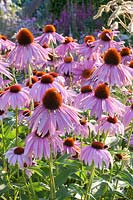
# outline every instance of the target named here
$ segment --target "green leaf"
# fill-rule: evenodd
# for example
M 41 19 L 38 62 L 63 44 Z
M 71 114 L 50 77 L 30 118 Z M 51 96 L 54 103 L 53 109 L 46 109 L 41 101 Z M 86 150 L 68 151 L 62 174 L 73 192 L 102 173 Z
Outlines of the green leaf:
M 126 170 L 122 171 L 121 171 L 117 177 L 118 178 L 121 180 L 123 180 L 123 181 L 128 183 L 129 185 L 133 187 L 133 175 L 131 174 Z
M 70 193 L 66 187 L 65 186 L 61 186 L 59 190 L 58 190 L 56 194 L 57 198 L 57 200 L 69 200 L 72 199 L 68 197 L 71 197 Z

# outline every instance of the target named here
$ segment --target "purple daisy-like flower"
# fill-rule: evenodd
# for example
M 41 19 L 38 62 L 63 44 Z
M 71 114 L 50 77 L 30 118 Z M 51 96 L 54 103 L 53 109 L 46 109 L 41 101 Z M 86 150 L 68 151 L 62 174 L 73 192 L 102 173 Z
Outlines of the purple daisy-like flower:
M 76 126 L 75 127 L 74 131 L 73 131 L 75 135 L 79 136 L 80 135 L 83 139 L 85 137 L 86 139 L 89 135 L 90 131 L 93 132 L 94 135 L 96 135 L 96 131 L 94 125 L 90 122 L 88 122 L 84 117 L 80 119 L 80 124 Z
M 9 109 L 7 108 L 12 107 L 14 109 L 19 108 L 19 109 L 24 107 L 25 105 L 29 105 L 30 101 L 29 94 L 28 90 L 26 88 L 22 88 L 20 85 L 16 84 L 17 85 L 13 85 L 9 87 L 10 88 L 6 90 L 1 97 L 1 100 L 0 109 Z
M 55 53 L 60 56 L 63 57 L 67 54 L 70 53 L 75 53 L 76 50 L 78 46 L 78 42 L 77 44 L 72 37 L 65 37 L 65 38 L 62 44 L 61 44 L 57 47 L 55 49 Z
M 49 59 L 48 52 L 49 54 L 49 52 L 37 43 L 34 42 L 34 37 L 32 33 L 26 28 L 21 28 L 23 29 L 20 29 L 16 36 L 17 41 L 18 43 L 14 49 L 9 53 L 8 57 L 8 61 L 11 65 L 15 66 L 16 69 L 20 70 L 27 69 L 29 65 L 37 65 L 43 63 Z
M 80 143 L 78 142 L 73 138 L 68 137 L 68 138 L 65 139 L 63 143 L 63 150 L 64 148 L 63 152 L 68 154 L 72 154 L 70 155 L 74 156 L 80 153 Z
M 124 132 L 124 127 L 123 123 L 119 120 L 118 119 L 116 116 L 112 117 L 108 116 L 105 116 L 101 118 L 98 120 L 98 131 L 100 131 L 102 133 L 108 133 L 109 136 L 113 136 L 118 134 L 122 134 L 123 136 Z
M 84 162 L 86 165 L 90 165 L 94 162 L 95 167 L 101 169 L 103 168 L 103 163 L 104 163 L 106 168 L 110 168 L 109 167 L 111 163 L 111 167 L 113 165 L 113 161 L 112 157 L 110 153 L 106 148 L 106 145 L 102 144 L 104 143 L 98 142 L 94 142 L 89 146 L 84 147 L 81 149 L 81 153 L 80 157 L 83 162 L 84 160 Z
M 94 46 L 93 51 L 93 52 L 98 51 L 101 53 L 105 52 L 106 51 L 110 48 L 115 48 L 119 50 L 120 50 L 123 45 L 124 42 L 117 42 L 113 40 L 114 36 L 117 36 L 118 31 L 113 31 L 108 29 L 104 29 L 103 31 L 98 34 L 99 39 L 93 42 L 92 45 Z
M 100 118 L 102 116 L 103 112 L 107 112 L 112 117 L 116 114 L 122 116 L 125 110 L 125 106 L 120 102 L 116 99 L 110 96 L 110 90 L 108 85 L 106 84 L 99 84 L 96 88 L 93 95 L 89 95 L 82 100 L 82 106 L 84 110 L 89 109 L 91 110 L 90 114 L 93 115 L 94 115 L 95 113 L 96 117 Z
M 88 81 L 95 70 L 96 69 L 95 67 L 96 65 L 95 60 L 85 60 L 84 62 L 80 63 L 81 64 L 75 66 L 75 68 L 73 68 L 73 78 L 74 82 L 78 82 L 77 81 L 81 83 L 81 85 L 87 85 L 87 81 Z
M 133 60 L 133 50 L 127 47 L 125 47 L 121 49 L 120 54 L 122 58 L 121 62 L 126 65 L 126 64 L 132 60 Z
M 93 90 L 91 86 L 87 85 L 82 87 L 81 88 L 80 93 L 75 96 L 74 101 L 74 106 L 77 108 L 82 109 L 82 100 L 89 95 L 91 95 L 93 92 Z
M 72 59 L 74 58 L 70 56 L 65 56 L 63 61 L 59 64 L 57 66 L 57 72 L 62 75 L 67 76 L 69 76 L 73 74 L 73 69 L 78 65 L 80 64 Z
M 7 67 L 9 67 L 9 63 L 8 63 L 1 61 L 0 62 L 0 73 L 4 75 L 10 79 L 12 80 L 13 79 L 11 74 L 8 70 Z
M 72 129 L 73 129 L 74 125 L 79 124 L 79 119 L 77 109 L 73 107 L 67 105 L 61 102 L 63 101 L 62 98 L 61 94 L 55 88 L 51 88 L 46 91 L 42 99 L 42 103 L 36 108 L 31 117 L 30 123 L 30 127 L 31 127 L 33 131 L 37 129 L 37 133 L 41 133 L 44 137 L 47 133 L 49 131 L 51 135 L 54 135 L 56 130 L 60 130 L 63 134 L 66 130 L 69 131 Z
M 85 57 L 86 58 L 94 57 L 93 56 L 93 43 L 95 40 L 94 36 L 90 35 L 88 35 L 84 37 L 84 43 L 79 45 L 77 49 L 77 50 L 80 55 Z
M 37 41 L 42 47 L 44 44 L 45 43 L 49 45 L 51 42 L 55 44 L 56 44 L 57 40 L 58 42 L 62 42 L 64 39 L 64 37 L 60 34 L 57 33 L 56 30 L 54 26 L 50 24 L 49 24 L 45 26 L 44 29 L 44 33 L 40 36 L 39 36 L 36 38 L 35 39 L 36 43 Z
M 120 64 L 121 60 L 121 57 L 118 51 L 114 48 L 110 48 L 105 54 L 103 59 L 104 61 L 104 63 L 99 66 L 93 74 L 91 78 L 92 83 L 93 82 L 97 82 L 95 83 L 98 84 L 103 82 L 107 82 L 109 85 L 114 86 L 114 85 L 118 86 L 122 86 L 131 85 L 132 83 L 132 78 L 131 71 L 129 67 L 125 66 L 122 64 Z
M 123 122 L 124 126 L 126 126 L 130 123 L 133 118 L 133 102 L 131 106 L 126 106 L 124 115 Z
M 59 137 L 57 132 L 56 131 L 54 135 L 50 135 L 49 131 L 46 135 L 44 135 L 35 131 L 28 135 L 26 139 L 25 153 L 26 155 L 30 154 L 29 155 L 33 154 L 35 158 L 40 159 L 44 156 L 45 160 L 46 159 L 50 158 L 50 152 L 52 149 L 52 152 L 56 155 L 58 153 L 63 151 L 63 143 L 60 137 Z
M 64 101 L 68 101 L 67 100 L 68 95 L 66 90 L 61 84 L 56 81 L 55 80 L 53 76 L 49 74 L 46 74 L 42 76 L 40 80 L 41 81 L 36 82 L 32 87 L 30 91 L 30 94 L 35 101 L 41 101 L 42 99 L 43 94 L 45 93 L 47 89 L 51 88 L 55 88 L 60 92 L 63 97 Z
M 32 164 L 32 157 L 28 155 L 25 155 L 25 149 L 22 147 L 15 147 L 13 148 L 12 148 L 5 153 L 5 158 L 9 159 L 8 160 L 8 163 L 11 165 L 15 166 L 16 164 L 16 162 L 19 166 L 19 167 L 23 169 L 25 164 L 28 166 L 31 166 Z
M 12 50 L 15 46 L 15 45 L 12 41 L 8 40 L 6 36 L 0 34 L 0 52 L 2 52 L 2 54 L 6 52 L 7 51 L 8 51 Z

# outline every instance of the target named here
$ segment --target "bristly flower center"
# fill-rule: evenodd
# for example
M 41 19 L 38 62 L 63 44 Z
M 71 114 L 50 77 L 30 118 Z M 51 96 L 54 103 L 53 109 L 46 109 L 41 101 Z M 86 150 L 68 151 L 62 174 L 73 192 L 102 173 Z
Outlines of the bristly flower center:
M 3 39 L 5 42 L 7 39 L 7 37 L 1 34 L 0 35 L 0 39 Z
M 55 78 L 59 76 L 59 74 L 55 72 L 49 72 L 49 75 L 53 76 Z
M 118 122 L 118 120 L 116 116 L 114 117 L 109 116 L 107 119 L 107 121 L 114 124 Z
M 133 104 L 132 102 L 131 108 L 133 111 Z
M 31 79 L 32 84 L 36 83 L 38 80 L 39 79 L 35 76 L 32 76 Z M 28 80 L 26 84 L 26 86 L 30 86 L 30 81 Z
M 100 35 L 100 39 L 104 41 L 108 41 L 113 40 L 112 30 L 106 29 L 103 31 L 102 32 Z
M 89 78 L 91 78 L 89 77 L 93 74 L 94 70 L 86 69 L 85 68 L 82 72 L 82 77 L 86 79 Z
M 99 142 L 94 142 L 90 145 L 94 148 L 98 150 L 103 149 L 104 149 L 105 145 L 103 143 Z
M 110 95 L 110 90 L 107 84 L 99 84 L 95 90 L 95 97 L 97 97 L 99 99 L 105 99 L 109 97 Z
M 4 110 L 0 110 L 0 116 L 4 114 L 6 112 Z
M 16 38 L 19 44 L 25 46 L 30 44 L 33 43 L 34 39 L 34 37 L 30 30 L 26 28 L 22 28 L 22 30 L 21 28 L 17 34 Z
M 9 92 L 16 93 L 20 92 L 22 88 L 21 87 L 21 86 L 17 84 L 15 85 L 10 86 L 9 90 L 11 91 Z
M 54 25 L 48 24 L 50 25 L 46 25 L 44 28 L 44 32 L 47 33 L 51 33 L 56 32 L 56 27 L 55 29 Z
M 126 47 L 124 48 L 122 48 L 120 52 L 120 55 L 123 56 L 121 57 L 126 56 L 131 54 L 131 52 L 130 48 Z
M 71 63 L 73 60 L 74 59 L 70 56 L 66 56 L 65 58 L 64 56 L 64 62 L 67 63 Z
M 46 74 L 42 76 L 41 79 L 41 83 L 46 84 L 53 83 L 54 79 L 52 75 Z
M 67 44 L 71 42 L 74 42 L 74 39 L 71 37 L 65 37 L 64 45 L 65 44 Z
M 30 112 L 32 112 L 28 109 L 24 110 L 22 114 L 24 114 L 22 115 L 26 117 L 30 116 Z
M 75 146 L 74 145 L 75 140 L 72 138 L 66 138 L 63 144 L 66 146 L 71 147 Z
M 80 124 L 84 126 L 86 125 L 87 121 L 84 117 L 80 119 Z
M 103 58 L 105 63 L 111 65 L 116 65 L 120 64 L 121 60 L 121 56 L 117 50 L 118 49 L 112 48 L 111 48 L 105 53 L 104 58 Z
M 47 90 L 44 95 L 42 99 L 43 104 L 45 108 L 51 110 L 55 110 L 59 108 L 62 104 L 62 97 L 60 93 L 54 88 L 51 88 Z
M 81 89 L 81 93 L 88 93 L 92 92 L 92 87 L 88 85 L 87 86 L 83 86 Z
M 133 60 L 129 63 L 129 67 L 132 68 L 133 68 Z
M 37 71 L 35 75 L 38 77 L 40 77 L 46 74 L 45 72 L 41 71 Z
M 14 154 L 18 155 L 22 155 L 24 152 L 24 148 L 22 147 L 18 147 L 14 149 Z
M 90 35 L 86 35 L 88 36 L 85 36 L 84 41 L 86 43 L 94 42 L 95 40 L 94 36 Z

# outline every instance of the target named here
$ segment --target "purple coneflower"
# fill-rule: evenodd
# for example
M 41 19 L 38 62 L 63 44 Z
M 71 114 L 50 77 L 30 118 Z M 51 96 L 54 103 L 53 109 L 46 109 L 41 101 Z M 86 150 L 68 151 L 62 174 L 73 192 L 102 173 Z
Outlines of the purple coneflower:
M 89 135 L 89 134 L 91 130 L 94 134 L 95 135 L 96 135 L 96 131 L 94 125 L 90 122 L 88 122 L 84 117 L 80 119 L 80 124 L 74 127 L 76 128 L 74 129 L 73 133 L 78 136 L 80 135 L 83 139 L 85 137 L 86 139 Z
M 124 64 L 120 64 L 121 60 L 121 57 L 118 51 L 114 48 L 110 48 L 105 54 L 103 59 L 104 61 L 104 63 L 98 67 L 94 73 L 93 74 L 91 78 L 92 82 L 94 81 L 95 83 L 95 80 L 98 85 L 98 83 L 107 82 L 109 85 L 114 86 L 112 85 L 121 86 L 130 85 L 132 84 L 132 80 L 131 71 L 129 67 L 125 66 L 122 65 Z
M 40 80 L 41 81 L 36 82 L 32 87 L 30 91 L 30 93 L 32 97 L 35 101 L 41 101 L 42 99 L 43 94 L 45 93 L 47 89 L 51 88 L 55 88 L 60 92 L 63 97 L 64 101 L 67 101 L 67 92 L 63 86 L 59 83 L 56 81 L 55 80 L 53 76 L 49 74 L 46 74 L 42 76 Z
M 90 35 L 88 35 L 84 37 L 84 43 L 78 46 L 80 47 L 77 48 L 77 52 L 78 51 L 80 55 L 84 56 L 86 58 L 90 58 L 92 56 L 93 50 L 93 45 L 92 45 L 95 40 L 94 36 Z
M 42 133 L 42 136 L 45 136 L 47 133 L 49 131 L 51 135 L 55 134 L 55 131 L 58 130 L 62 132 L 67 131 L 69 132 L 73 128 L 75 124 L 79 124 L 79 119 L 77 111 L 78 110 L 73 107 L 71 107 L 63 103 L 62 97 L 60 93 L 54 88 L 49 88 L 45 93 L 42 99 L 42 103 L 38 106 L 37 107 L 33 113 L 32 117 L 31 115 L 30 126 L 34 132 L 34 130 L 37 130 L 37 133 Z
M 133 102 L 131 106 L 126 106 L 125 110 L 124 119 L 123 117 L 123 122 L 124 126 L 126 126 L 130 123 L 133 118 Z
M 113 163 L 113 161 L 112 157 L 110 153 L 106 148 L 106 145 L 102 144 L 104 143 L 98 142 L 94 142 L 89 146 L 83 147 L 81 150 L 81 156 L 80 154 L 81 159 L 86 165 L 90 165 L 94 162 L 95 167 L 101 169 L 103 168 L 103 161 L 104 163 L 107 169 L 108 168 L 109 168 L 110 163 L 112 167 Z
M 2 61 L 0 61 L 0 74 L 7 76 L 8 78 L 12 80 L 12 78 L 11 74 L 7 69 L 8 66 L 9 68 L 9 63 L 6 63 Z
M 19 108 L 19 109 L 24 107 L 25 105 L 29 105 L 30 101 L 29 94 L 28 90 L 26 88 L 22 88 L 20 85 L 16 84 L 17 85 L 13 85 L 9 87 L 10 88 L 6 90 L 1 97 L 1 103 L 0 108 L 3 109 L 9 109 L 7 108 L 12 107 L 14 109 Z
M 106 133 L 104 134 L 108 133 L 109 136 L 114 136 L 118 134 L 124 134 L 124 126 L 120 120 L 117 120 L 119 119 L 115 116 L 113 117 L 109 116 L 105 116 L 101 118 L 98 120 L 98 131 L 102 132 L 100 133 Z
M 36 38 L 35 37 L 35 41 L 39 43 L 39 44 L 43 46 L 44 44 L 45 43 L 49 45 L 51 42 L 55 44 L 56 44 L 56 41 L 62 42 L 64 39 L 64 38 L 60 33 L 59 35 L 56 31 L 56 27 L 55 29 L 54 25 L 49 24 L 45 26 L 44 27 L 44 33 L 40 36 Z
M 64 148 L 63 152 L 69 154 L 71 154 L 71 156 L 79 155 L 80 151 L 80 143 L 78 142 L 73 138 L 68 137 L 68 138 L 65 139 L 63 143 L 63 150 Z
M 96 88 L 93 94 L 91 95 L 89 95 L 82 100 L 82 106 L 84 110 L 89 109 L 91 110 L 90 114 L 92 115 L 97 114 L 95 115 L 99 118 L 102 116 L 103 112 L 107 112 L 112 118 L 115 114 L 121 115 L 123 114 L 125 107 L 123 104 L 114 98 L 110 96 L 110 91 L 109 87 L 106 83 L 104 84 L 99 84 Z
M 72 37 L 65 37 L 64 41 L 59 46 L 55 48 L 55 52 L 62 57 L 63 57 L 67 54 L 70 53 L 74 53 L 78 46 L 78 42 L 77 44 Z
M 130 48 L 126 47 L 125 47 L 121 49 L 120 54 L 122 58 L 121 62 L 124 64 L 127 64 L 127 62 L 130 62 L 133 58 L 132 52 Z
M 114 36 L 116 36 L 118 32 L 119 31 L 113 31 L 108 29 L 104 29 L 101 33 L 98 34 L 99 40 L 94 41 L 92 44 L 94 46 L 93 51 L 94 52 L 98 50 L 99 51 L 102 53 L 109 49 L 110 48 L 115 48 L 119 50 L 121 49 L 123 42 L 117 42 L 113 40 L 114 38 Z
M 5 153 L 5 158 L 6 158 L 8 159 L 8 163 L 11 165 L 15 166 L 16 164 L 16 162 L 19 166 L 19 167 L 23 169 L 25 164 L 25 162 L 27 166 L 31 166 L 32 164 L 32 157 L 28 155 L 25 155 L 25 154 L 24 150 L 25 151 L 23 147 L 16 147 L 12 148 Z
M 6 36 L 1 34 L 0 35 L 0 51 L 2 54 L 7 52 L 11 50 L 15 47 L 15 45 L 12 41 L 8 40 Z
M 52 151 L 56 156 L 57 153 L 61 153 L 63 150 L 63 143 L 60 137 L 59 137 L 57 132 L 56 131 L 54 135 L 50 135 L 50 134 L 48 131 L 46 135 L 44 135 L 35 131 L 28 135 L 26 139 L 25 154 L 29 155 L 33 154 L 35 158 L 40 159 L 44 156 L 45 160 L 46 159 L 50 158 L 50 153 L 51 149 Z
M 79 64 L 78 66 L 77 64 L 73 70 L 73 78 L 76 83 L 77 81 L 81 83 L 81 85 L 87 85 L 86 81 L 87 82 L 88 81 L 95 70 L 95 61 L 93 60 L 85 60 L 84 62 Z
M 20 29 L 16 36 L 16 39 L 18 43 L 16 47 L 9 53 L 8 60 L 10 64 L 16 67 L 16 69 L 20 70 L 27 69 L 29 65 L 36 65 L 42 63 L 48 59 L 49 59 L 48 55 L 48 51 L 46 50 L 38 44 L 34 42 L 34 37 L 32 33 L 26 28 L 21 28 L 23 29 Z
M 82 109 L 82 100 L 89 95 L 91 95 L 93 92 L 93 90 L 91 86 L 87 85 L 82 87 L 81 88 L 80 93 L 75 96 L 74 101 L 74 106 L 80 109 Z
M 57 65 L 57 69 L 58 73 L 65 76 L 69 76 L 73 74 L 73 70 L 78 64 L 79 66 L 79 63 L 74 61 L 72 56 L 65 56 L 63 61 L 59 64 Z

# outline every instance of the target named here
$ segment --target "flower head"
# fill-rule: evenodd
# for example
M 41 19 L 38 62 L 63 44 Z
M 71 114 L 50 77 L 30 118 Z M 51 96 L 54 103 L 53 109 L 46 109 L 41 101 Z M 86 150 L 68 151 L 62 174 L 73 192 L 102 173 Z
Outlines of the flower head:
M 11 165 L 15 166 L 16 164 L 16 162 L 19 166 L 19 167 L 23 169 L 25 164 L 25 162 L 27 166 L 31 166 L 32 162 L 32 160 L 31 156 L 27 155 L 25 155 L 24 151 L 25 151 L 23 147 L 15 147 L 13 148 L 12 148 L 5 153 L 5 158 L 7 158 L 10 165 Z
M 81 150 L 81 160 L 83 160 L 86 165 L 90 165 L 94 162 L 95 167 L 101 169 L 102 169 L 103 165 L 103 161 L 104 163 L 107 169 L 108 168 L 109 168 L 110 163 L 112 166 L 113 164 L 113 160 L 111 155 L 104 144 L 100 142 L 94 142 L 89 146 L 83 147 Z
M 34 39 L 34 37 L 32 33 L 30 32 L 31 31 L 26 28 L 22 28 L 22 30 L 21 28 L 17 34 L 16 39 L 20 45 L 21 45 L 25 46 L 30 44 L 33 43 Z

